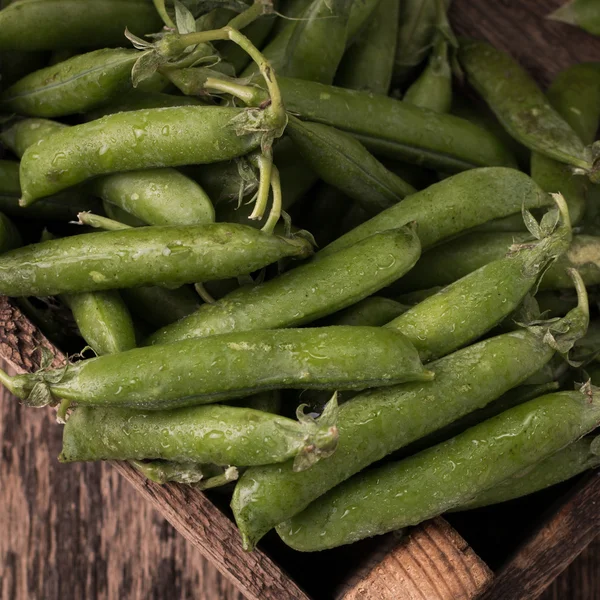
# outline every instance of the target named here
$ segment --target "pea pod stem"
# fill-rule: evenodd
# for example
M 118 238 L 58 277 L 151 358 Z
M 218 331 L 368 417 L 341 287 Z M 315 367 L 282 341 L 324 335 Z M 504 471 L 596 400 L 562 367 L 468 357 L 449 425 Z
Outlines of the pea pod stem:
M 271 170 L 270 179 L 273 198 L 272 207 L 266 222 L 262 228 L 262 231 L 269 233 L 273 233 L 281 215 L 283 202 L 281 182 L 278 168 L 271 162 Z
M 120 231 L 133 228 L 131 226 L 106 217 L 87 212 L 82 212 L 77 215 L 78 220 L 77 224 L 88 226 L 106 231 Z
M 273 168 L 273 161 L 272 152 L 269 148 L 268 152 L 260 154 L 257 158 L 257 162 L 259 173 L 259 185 L 257 193 L 257 197 L 254 205 L 254 209 L 249 218 L 252 220 L 259 220 L 263 217 L 268 201 L 271 184 L 271 175 Z

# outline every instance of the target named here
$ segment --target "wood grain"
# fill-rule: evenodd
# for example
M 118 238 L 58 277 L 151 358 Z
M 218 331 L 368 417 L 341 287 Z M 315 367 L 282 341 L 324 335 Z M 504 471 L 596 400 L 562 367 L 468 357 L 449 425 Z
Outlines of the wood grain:
M 239 535 L 232 521 L 217 509 L 203 493 L 187 487 L 174 485 L 161 486 L 145 480 L 143 476 L 125 463 L 110 463 L 148 500 L 188 539 L 202 551 L 215 565 L 226 576 L 252 600 L 309 600 L 303 591 L 285 575 L 279 566 L 260 550 L 248 554 L 243 551 L 239 542 Z M 27 372 L 39 368 L 42 345 L 55 353 L 55 362 L 60 363 L 65 358 L 45 337 L 34 328 L 15 305 L 7 297 L 0 297 L 0 353 L 17 372 Z M 41 459 L 47 467 L 50 456 L 57 456 L 58 452 L 53 453 L 40 451 Z M 36 473 L 32 469 L 31 476 Z
M 482 600 L 504 600 L 508 598 L 536 598 L 547 588 L 557 575 L 563 571 L 592 541 L 600 531 L 600 512 L 598 508 L 600 496 L 600 471 L 594 471 L 580 482 L 569 494 L 556 511 L 549 515 L 540 528 L 521 546 L 517 552 L 497 574 L 493 587 L 483 596 Z
M 340 600 L 377 600 L 388 599 L 417 600 L 469 600 L 479 596 L 492 582 L 493 574 L 455 530 L 443 518 L 436 518 L 414 529 L 360 576 L 352 578 L 341 591 Z

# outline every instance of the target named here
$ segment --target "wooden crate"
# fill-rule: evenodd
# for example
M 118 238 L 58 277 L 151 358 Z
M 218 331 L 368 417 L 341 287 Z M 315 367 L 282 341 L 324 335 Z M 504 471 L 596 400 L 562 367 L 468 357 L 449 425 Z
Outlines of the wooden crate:
M 296 553 L 283 545 L 274 533 L 267 536 L 254 553 L 244 553 L 228 508 L 216 494 L 208 495 L 180 485 L 160 486 L 148 481 L 123 462 L 113 466 L 225 575 L 252 600 L 465 600 L 469 599 L 504 600 L 535 598 L 600 532 L 600 516 L 596 504 L 600 499 L 600 479 L 598 471 L 524 499 L 430 521 L 412 529 L 405 538 L 390 534 L 331 551 L 309 554 Z M 485 38 L 516 56 L 545 86 L 560 69 L 577 62 L 600 59 L 600 40 L 573 28 L 542 19 L 559 5 L 562 0 L 453 0 L 451 20 L 458 34 Z M 38 369 L 42 345 L 56 353 L 57 361 L 65 359 L 8 298 L 0 297 L 0 355 L 22 373 Z

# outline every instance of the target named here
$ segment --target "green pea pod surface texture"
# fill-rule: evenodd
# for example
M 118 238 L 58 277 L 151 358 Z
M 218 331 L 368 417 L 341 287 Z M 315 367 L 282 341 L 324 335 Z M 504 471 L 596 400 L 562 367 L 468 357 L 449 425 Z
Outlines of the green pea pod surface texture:
M 573 390 L 547 395 L 521 405 L 470 429 L 450 440 L 397 463 L 393 463 L 358 476 L 341 485 L 301 514 L 278 526 L 278 533 L 287 544 L 299 551 L 312 551 L 335 547 L 418 523 L 464 503 L 480 493 L 553 454 L 595 428 L 600 422 L 600 396 Z
M 147 285 L 173 285 L 233 277 L 254 271 L 285 257 L 304 257 L 310 253 L 310 245 L 302 240 L 292 240 L 264 233 L 247 226 L 223 223 L 199 226 L 177 227 L 143 227 L 125 230 L 84 234 L 34 244 L 6 253 L 0 257 L 0 293 L 12 296 L 40 296 L 114 289 Z
M 59 131 L 25 151 L 21 163 L 22 201 L 26 204 L 96 176 L 122 171 L 183 165 L 197 163 L 209 163 L 232 159 L 246 154 L 260 145 L 260 134 L 237 135 L 232 119 L 244 114 L 244 109 L 227 107 L 183 106 L 113 114 L 94 121 Z M 213 144 L 215 137 L 219 137 L 219 144 Z
M 0 12 L 0 50 L 23 50 L 28 51 L 94 47 L 121 44 L 125 42 L 124 32 L 126 28 L 138 35 L 157 32 L 163 26 L 151 0 L 59 0 L 17 0 Z
M 297 326 L 308 323 L 349 306 L 369 296 L 398 278 L 412 267 L 420 255 L 420 242 L 414 229 L 401 228 L 372 236 L 322 260 L 304 264 L 269 281 L 255 286 L 246 286 L 232 292 L 213 304 L 203 305 L 196 313 L 153 334 L 148 341 L 152 344 L 164 344 L 179 340 L 205 336 L 232 331 L 243 331 Z
M 161 409 L 211 403 L 272 389 L 363 389 L 371 387 L 386 386 L 405 381 L 428 381 L 433 375 L 424 369 L 414 348 L 401 333 L 379 328 L 329 327 L 233 333 L 187 340 L 174 344 L 133 349 L 123 353 L 101 356 L 69 365 L 61 378 L 60 371 L 44 374 L 44 390 L 41 396 L 35 375 L 16 376 L 8 386 L 31 403 L 52 402 L 51 397 L 68 399 L 81 405 Z

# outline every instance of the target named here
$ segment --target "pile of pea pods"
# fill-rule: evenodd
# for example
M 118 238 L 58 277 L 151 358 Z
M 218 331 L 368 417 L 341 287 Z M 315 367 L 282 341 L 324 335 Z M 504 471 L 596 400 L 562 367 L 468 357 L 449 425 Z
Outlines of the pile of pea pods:
M 600 143 L 595 143 L 600 117 L 600 63 L 577 64 L 559 73 L 546 91 L 510 56 L 484 41 L 456 38 L 448 19 L 448 0 L 233 0 L 221 3 L 190 0 L 14 0 L 0 9 L 0 287 L 70 360 L 61 365 L 45 350 L 39 372 L 13 376 L 0 371 L 0 381 L 29 407 L 55 406 L 64 429 L 61 461 L 126 460 L 155 483 L 177 482 L 228 496 L 245 548 L 251 550 L 271 528 L 296 551 L 320 551 L 413 525 L 443 513 L 507 501 L 562 482 L 600 464 L 600 390 L 600 314 Z M 595 31 L 600 20 L 583 0 L 575 0 L 550 17 Z

